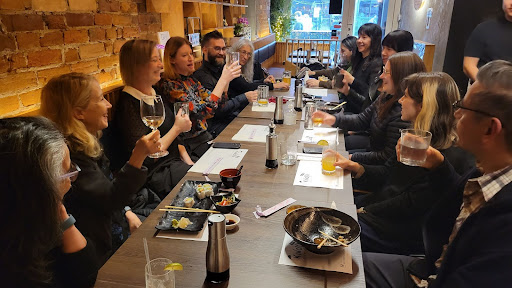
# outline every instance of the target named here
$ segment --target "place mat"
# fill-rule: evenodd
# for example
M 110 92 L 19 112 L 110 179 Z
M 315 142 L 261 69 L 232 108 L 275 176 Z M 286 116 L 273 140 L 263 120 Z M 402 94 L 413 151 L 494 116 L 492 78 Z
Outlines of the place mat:
M 296 186 L 317 187 L 333 189 L 343 189 L 343 170 L 336 166 L 336 171 L 331 175 L 326 175 L 322 174 L 322 168 L 321 161 L 301 160 L 299 163 L 293 184 Z
M 338 139 L 338 130 L 339 129 L 335 128 L 314 127 L 313 129 L 308 130 L 304 130 L 301 140 L 303 142 L 308 143 L 312 143 L 316 144 L 319 140 L 326 140 L 330 143 L 335 142 L 337 145 Z
M 210 147 L 206 152 L 189 170 L 189 172 L 193 172 L 205 174 L 219 174 L 221 170 L 233 168 L 237 168 L 243 158 L 248 151 L 248 149 L 228 149 L 214 148 Z
M 179 231 L 173 230 L 159 230 L 159 231 L 155 237 L 159 238 L 174 239 L 185 240 L 200 241 L 204 242 L 208 241 L 208 228 L 207 230 L 208 225 L 204 225 L 203 229 L 198 232 Z
M 266 106 L 259 106 L 258 103 L 254 102 L 252 106 L 252 111 L 257 112 L 274 112 L 276 104 L 274 103 L 270 103 Z
M 302 246 L 294 241 L 292 237 L 285 232 L 285 235 L 278 264 L 292 266 L 310 268 L 320 270 L 339 272 L 351 274 L 353 273 L 352 265 L 351 246 L 344 248 L 340 248 L 330 254 L 323 255 L 315 254 L 307 250 Z M 356 205 L 352 205 L 340 204 L 341 209 L 339 209 L 357 219 Z
M 308 95 L 320 96 L 324 97 L 328 95 L 328 89 L 324 88 L 303 88 L 303 93 L 310 94 Z
M 264 125 L 258 125 L 244 124 L 244 125 L 232 138 L 232 140 L 237 141 L 251 142 L 266 143 L 266 136 L 268 135 L 269 131 L 269 127 Z

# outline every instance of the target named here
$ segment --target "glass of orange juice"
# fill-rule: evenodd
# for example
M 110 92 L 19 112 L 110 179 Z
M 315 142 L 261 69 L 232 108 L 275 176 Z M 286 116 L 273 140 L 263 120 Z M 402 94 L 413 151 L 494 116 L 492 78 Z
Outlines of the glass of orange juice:
M 259 85 L 257 89 L 257 94 L 258 92 L 257 99 L 258 105 L 263 107 L 268 106 L 268 92 L 267 87 L 269 86 L 263 85 Z
M 287 71 L 284 71 L 282 78 L 283 82 L 288 83 L 290 86 L 291 84 L 291 71 L 285 70 Z
M 330 175 L 334 173 L 336 169 L 335 168 L 334 164 L 336 160 L 336 152 L 333 145 L 328 145 L 323 147 L 322 152 L 322 158 L 321 162 L 322 166 L 322 173 L 325 175 Z

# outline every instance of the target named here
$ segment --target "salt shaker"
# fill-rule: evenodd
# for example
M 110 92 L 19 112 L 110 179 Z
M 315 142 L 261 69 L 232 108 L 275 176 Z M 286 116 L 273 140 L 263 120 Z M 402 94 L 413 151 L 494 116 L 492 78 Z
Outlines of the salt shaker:
M 206 280 L 213 283 L 220 283 L 228 280 L 229 278 L 230 261 L 226 238 L 226 217 L 222 214 L 213 214 L 208 217 L 208 243 L 206 255 L 206 263 L 207 273 Z

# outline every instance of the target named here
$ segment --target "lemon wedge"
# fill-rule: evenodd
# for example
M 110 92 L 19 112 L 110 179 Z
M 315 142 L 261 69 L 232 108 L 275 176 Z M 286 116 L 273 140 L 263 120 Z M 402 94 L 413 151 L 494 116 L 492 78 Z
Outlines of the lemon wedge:
M 327 146 L 329 145 L 328 141 L 324 140 L 319 140 L 317 143 L 317 145 L 323 146 Z
M 164 270 L 174 270 L 172 271 L 179 270 L 183 270 L 183 268 L 182 264 L 178 263 L 169 263 L 171 264 L 167 264 L 164 268 Z

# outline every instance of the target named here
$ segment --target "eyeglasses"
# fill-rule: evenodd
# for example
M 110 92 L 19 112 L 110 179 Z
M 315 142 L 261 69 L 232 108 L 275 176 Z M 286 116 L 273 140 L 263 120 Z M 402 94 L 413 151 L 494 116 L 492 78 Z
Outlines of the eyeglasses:
M 217 52 L 222 52 L 220 51 L 225 52 L 227 49 L 227 47 L 213 46 L 215 47 L 210 47 L 208 48 L 212 48 Z
M 243 55 L 249 58 L 252 57 L 252 53 L 250 52 L 242 51 L 238 52 L 241 54 L 239 55 Z
M 78 174 L 81 170 L 79 166 L 76 164 L 72 162 L 71 163 L 70 168 L 66 174 L 60 176 L 60 180 L 64 180 L 67 178 L 69 178 L 71 182 L 74 182 L 77 178 Z
M 454 110 L 458 109 L 462 109 L 474 112 L 479 113 L 486 116 L 493 117 L 497 117 L 489 113 L 482 111 L 470 108 L 469 108 L 462 106 L 462 100 L 458 100 L 452 104 L 452 106 Z
M 382 69 L 382 74 L 390 74 L 390 70 L 389 72 L 384 66 Z

